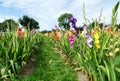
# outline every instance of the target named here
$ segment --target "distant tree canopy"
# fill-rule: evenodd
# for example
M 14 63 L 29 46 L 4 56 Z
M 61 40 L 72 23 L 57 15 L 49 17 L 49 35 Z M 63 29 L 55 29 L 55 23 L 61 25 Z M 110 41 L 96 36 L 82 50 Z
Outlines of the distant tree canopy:
M 61 15 L 58 19 L 58 23 L 59 27 L 69 30 L 70 28 L 70 17 L 73 15 L 69 13 L 65 13 Z
M 6 20 L 1 23 L 0 24 L 0 31 L 4 31 L 5 32 L 8 27 L 10 29 L 10 31 L 15 30 L 18 28 L 18 23 L 16 22 L 12 19 L 8 19 Z
M 107 25 L 103 23 L 98 23 L 97 18 L 96 20 L 92 20 L 94 21 L 92 22 L 88 25 L 90 28 L 99 27 L 102 29 L 103 27 L 107 27 Z
M 25 15 L 21 18 L 19 18 L 18 22 L 19 20 L 19 22 L 23 27 L 31 30 L 32 29 L 38 29 L 39 27 L 39 23 L 37 21 L 32 18 L 31 18 L 26 15 Z
M 120 24 L 115 25 L 117 26 L 117 29 L 120 29 Z

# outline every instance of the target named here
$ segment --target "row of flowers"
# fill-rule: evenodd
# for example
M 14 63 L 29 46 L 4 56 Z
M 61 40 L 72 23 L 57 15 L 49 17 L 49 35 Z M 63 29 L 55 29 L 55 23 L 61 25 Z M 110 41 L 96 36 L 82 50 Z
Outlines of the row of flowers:
M 72 24 L 72 28 L 73 26 L 74 30 L 70 30 L 62 31 L 56 24 L 55 27 L 56 31 L 50 33 L 46 33 L 43 35 L 51 37 L 50 38 L 50 39 L 54 38 L 56 42 L 56 44 L 54 41 L 55 46 L 59 46 L 57 47 L 61 49 L 69 56 L 71 55 L 74 56 L 75 60 L 79 61 L 78 62 L 79 68 L 87 73 L 90 79 L 90 81 L 119 81 L 120 73 L 120 41 L 119 35 L 120 37 L 120 32 L 115 30 L 116 29 L 110 29 L 113 27 L 103 27 L 103 29 L 99 29 L 99 27 L 97 26 L 94 27 L 96 28 L 90 29 L 86 26 L 85 25 L 81 27 L 82 31 L 78 31 L 78 29 L 76 26 L 77 19 L 72 16 L 70 19 L 70 20 Z M 114 28 L 116 28 L 115 26 Z
M 0 80 L 2 81 L 6 79 L 9 79 L 11 81 L 15 81 L 15 78 L 19 76 L 18 75 L 20 71 L 21 67 L 26 66 L 28 61 L 32 54 L 34 50 L 35 49 L 39 49 L 36 47 L 36 43 L 37 44 L 40 42 L 41 38 L 41 37 L 40 33 L 36 32 L 33 30 L 30 31 L 26 30 L 23 32 L 22 32 L 21 28 L 17 28 L 19 29 L 16 31 L 10 32 L 8 29 L 7 31 L 1 39 L 0 37 Z

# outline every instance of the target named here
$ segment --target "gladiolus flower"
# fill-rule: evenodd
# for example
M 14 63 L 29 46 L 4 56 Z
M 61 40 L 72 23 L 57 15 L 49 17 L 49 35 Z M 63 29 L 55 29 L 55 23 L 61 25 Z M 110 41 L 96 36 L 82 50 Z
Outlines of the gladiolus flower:
M 98 32 L 95 32 L 94 34 L 95 42 L 94 42 L 97 49 L 100 48 L 100 45 Z
M 48 33 L 44 33 L 45 36 L 48 36 Z
M 95 30 L 93 28 L 91 32 L 93 33 L 91 34 L 95 34 Z
M 59 32 L 58 30 L 57 35 L 60 41 L 62 38 L 63 34 L 60 30 Z
M 80 36 L 84 37 L 84 32 L 83 30 Z
M 34 29 L 33 29 L 29 32 L 32 34 L 34 34 Z
M 91 49 L 92 45 L 92 42 L 93 40 L 88 33 L 86 26 L 83 26 L 84 34 L 87 39 L 87 44 Z
M 114 36 L 117 36 L 118 34 L 118 32 L 114 32 Z
M 19 28 L 17 29 L 18 37 L 22 37 L 24 34 L 21 29 L 22 28 Z
M 73 34 L 70 30 L 68 34 L 70 36 L 72 36 Z
M 60 30 L 58 29 L 60 28 L 56 25 L 54 26 L 56 31 Z
M 72 27 L 75 29 L 76 29 L 76 25 L 77 19 L 72 16 L 70 18 L 70 22 L 72 23 Z
M 110 33 L 112 32 L 112 31 L 110 27 L 108 29 L 109 34 Z
M 25 29 L 25 37 L 28 37 L 28 31 L 29 30 Z
M 60 41 L 59 40 L 58 36 L 56 32 L 54 32 L 54 38 L 56 41 Z
M 74 36 L 69 36 L 69 41 L 71 49 L 72 48 L 74 48 Z
M 93 41 L 91 37 L 87 39 L 87 44 L 91 49 L 92 47 L 92 41 Z

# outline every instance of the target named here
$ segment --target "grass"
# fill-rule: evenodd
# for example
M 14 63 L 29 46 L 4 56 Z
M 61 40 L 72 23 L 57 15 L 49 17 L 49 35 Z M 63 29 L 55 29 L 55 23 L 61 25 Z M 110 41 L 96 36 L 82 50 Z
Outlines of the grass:
M 30 75 L 25 76 L 18 80 L 16 81 L 77 81 L 76 73 L 75 72 L 69 64 L 67 65 L 64 64 L 64 60 L 61 58 L 60 57 L 58 53 L 54 52 L 52 43 L 50 42 L 48 38 L 44 38 L 43 41 L 44 41 L 40 46 L 39 50 L 39 54 L 37 56 L 36 61 L 35 68 L 34 72 Z

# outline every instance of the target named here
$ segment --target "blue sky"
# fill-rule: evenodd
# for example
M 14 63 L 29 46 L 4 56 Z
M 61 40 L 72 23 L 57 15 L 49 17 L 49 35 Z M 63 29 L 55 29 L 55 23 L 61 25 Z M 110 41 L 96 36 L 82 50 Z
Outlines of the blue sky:
M 92 23 L 92 19 L 98 18 L 100 13 L 100 11 L 103 7 L 103 10 L 101 22 L 103 22 L 110 23 L 111 17 L 112 9 L 118 0 L 0 0 L 0 22 L 5 21 L 3 20 L 11 18 L 17 21 L 18 19 L 19 18 L 23 16 L 23 15 L 27 15 L 33 18 L 39 22 L 41 32 L 43 30 L 49 30 L 53 29 L 55 24 L 59 24 L 57 22 L 58 17 L 62 14 L 65 13 L 72 13 L 74 17 L 78 18 L 77 19 L 77 26 L 81 26 L 84 21 L 83 19 L 82 8 L 83 3 L 85 3 L 86 9 L 85 7 L 86 12 L 86 16 Z M 120 9 L 119 7 L 118 16 L 118 23 L 120 23 Z

